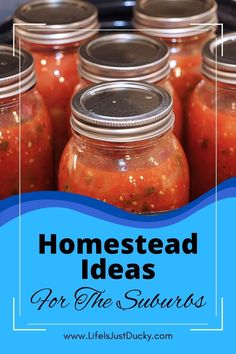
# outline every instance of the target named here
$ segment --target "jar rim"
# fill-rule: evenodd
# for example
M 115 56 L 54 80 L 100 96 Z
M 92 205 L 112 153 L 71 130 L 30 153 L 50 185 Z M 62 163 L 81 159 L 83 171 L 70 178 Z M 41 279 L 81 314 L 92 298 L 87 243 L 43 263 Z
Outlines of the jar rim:
M 26 41 L 38 44 L 51 45 L 56 45 L 71 44 L 89 38 L 98 32 L 99 28 L 98 16 L 98 12 L 95 6 L 89 2 L 80 0 L 31 0 L 31 1 L 18 7 L 14 15 L 14 19 L 16 35 Z
M 203 48 L 202 54 L 203 58 L 202 69 L 202 73 L 209 78 L 214 80 L 216 77 L 219 82 L 236 85 L 236 32 L 232 32 L 223 36 L 218 37 L 211 40 L 207 42 Z
M 34 61 L 32 55 L 24 49 L 19 50 L 15 48 L 15 55 L 13 55 L 13 47 L 9 45 L 1 45 L 0 48 L 0 99 L 11 97 L 16 95 L 21 94 L 30 89 L 34 86 L 36 82 L 36 78 L 34 65 Z M 1 65 L 2 67 L 3 70 L 1 70 Z
M 136 3 L 134 10 L 134 27 L 140 31 L 155 37 L 170 38 L 175 38 L 188 37 L 203 34 L 217 27 L 217 4 L 215 0 L 208 0 L 204 1 L 200 0 L 185 0 L 177 1 L 169 0 L 164 2 L 160 0 L 155 1 L 154 6 L 158 5 L 158 11 L 160 11 L 162 5 L 165 7 L 164 14 L 157 16 L 153 16 L 154 11 L 151 7 L 153 0 L 142 0 Z M 150 13 L 144 10 L 149 6 L 150 8 Z M 198 11 L 193 12 L 194 6 L 198 8 Z M 180 15 L 173 16 L 174 12 Z M 187 12 L 186 16 L 183 15 L 186 10 Z M 202 12 L 200 9 L 202 5 Z
M 115 81 L 104 83 L 88 87 L 82 90 L 75 95 L 72 100 L 72 104 L 71 127 L 74 132 L 99 140 L 118 142 L 129 142 L 143 140 L 162 135 L 172 128 L 174 122 L 173 103 L 171 96 L 167 91 L 159 87 L 145 83 L 129 81 Z
M 80 55 L 80 63 L 79 70 L 84 78 L 91 80 L 95 82 L 107 81 L 124 79 L 141 81 L 145 80 L 150 83 L 160 81 L 168 75 L 170 71 L 169 60 L 170 51 L 165 42 L 161 40 L 154 40 L 139 34 L 129 33 L 115 33 L 101 36 L 88 42 L 80 47 L 79 51 Z

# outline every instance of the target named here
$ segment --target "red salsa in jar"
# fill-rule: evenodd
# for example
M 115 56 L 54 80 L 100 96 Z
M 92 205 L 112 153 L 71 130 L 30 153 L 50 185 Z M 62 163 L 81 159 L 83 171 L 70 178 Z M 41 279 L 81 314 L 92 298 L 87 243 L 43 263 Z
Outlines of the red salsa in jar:
M 116 81 L 92 86 L 82 90 L 74 96 L 72 103 L 72 113 L 71 122 L 73 134 L 64 151 L 61 159 L 59 171 L 59 190 L 81 194 L 104 201 L 130 212 L 141 213 L 164 211 L 178 208 L 188 203 L 189 185 L 189 176 L 187 160 L 179 142 L 172 132 L 174 119 L 171 96 L 167 91 L 159 87 L 144 83 L 128 81 Z
M 17 51 L 13 57 L 13 48 L 9 46 L 0 46 L 0 200 L 20 192 L 29 192 L 43 190 L 49 190 L 53 188 L 53 178 L 52 133 L 51 119 L 44 102 L 41 96 L 34 87 L 36 82 L 34 68 L 33 59 L 31 55 L 25 51 Z M 21 70 L 19 73 L 19 60 L 21 63 Z
M 94 36 L 98 30 L 97 11 L 93 5 L 85 1 L 75 0 L 59 0 L 55 2 L 51 2 L 47 0 L 36 0 L 19 7 L 15 14 L 14 21 L 17 24 L 16 29 L 16 35 L 22 46 L 30 51 L 34 58 L 37 77 L 37 87 L 45 100 L 47 106 L 53 120 L 54 138 L 54 143 L 56 166 L 67 140 L 66 121 L 66 111 L 75 87 L 80 81 L 77 68 L 78 64 L 78 47 L 87 39 Z M 41 24 L 45 23 L 47 25 L 38 25 Z
M 236 177 L 236 33 L 223 36 L 223 40 L 219 38 L 206 44 L 203 50 L 203 65 L 202 70 L 204 78 L 198 85 L 194 91 L 190 100 L 189 105 L 187 127 L 187 149 L 191 170 L 191 192 L 192 198 L 195 198 L 212 188 L 217 184 L 231 177 Z M 221 56 L 221 46 L 224 45 L 224 56 Z M 217 72 L 216 69 L 216 58 L 217 60 Z
M 171 82 L 185 104 L 186 101 L 196 85 L 201 79 L 201 50 L 204 45 L 214 34 L 217 21 L 217 6 L 215 0 L 180 0 L 176 1 L 170 0 L 142 0 L 137 2 L 134 13 L 134 25 L 137 29 L 145 34 L 154 38 L 160 38 L 164 39 L 170 48 L 171 70 Z
M 169 91 L 173 98 L 173 107 L 175 116 L 174 133 L 180 141 L 182 137 L 182 105 L 180 100 L 169 79 L 170 68 L 169 63 L 169 50 L 166 44 L 160 40 L 155 41 L 144 36 L 131 33 L 123 33 L 121 34 L 113 34 L 105 35 L 89 41 L 84 45 L 80 47 L 80 62 L 79 71 L 83 82 L 83 86 L 86 87 L 92 84 L 103 82 L 108 82 L 116 80 L 126 80 L 139 81 L 151 83 L 161 86 Z M 77 91 L 81 89 L 81 85 L 79 85 Z

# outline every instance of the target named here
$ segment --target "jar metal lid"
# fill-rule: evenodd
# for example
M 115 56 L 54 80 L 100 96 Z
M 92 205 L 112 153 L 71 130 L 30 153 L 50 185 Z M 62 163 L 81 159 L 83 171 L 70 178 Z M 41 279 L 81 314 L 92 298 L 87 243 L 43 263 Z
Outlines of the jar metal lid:
M 140 81 L 146 81 L 150 83 L 158 82 L 168 75 L 170 70 L 169 61 L 169 48 L 162 40 L 153 40 L 144 36 L 131 33 L 124 33 L 122 34 L 115 34 L 105 35 L 90 41 L 80 47 L 80 60 L 81 64 L 79 68 L 81 75 L 86 79 L 95 83 L 106 81 L 125 79 Z
M 192 36 L 207 32 L 216 27 L 217 19 L 217 5 L 215 0 L 141 0 L 136 3 L 134 14 L 134 27 L 152 36 L 167 38 L 176 38 Z
M 220 82 L 231 84 L 236 84 L 236 32 L 234 32 L 215 39 L 211 40 L 207 42 L 203 49 L 203 56 L 202 73 L 206 76 L 211 79 L 216 79 Z M 222 45 L 223 47 L 223 54 L 222 51 Z
M 15 56 L 13 56 L 13 47 L 5 45 L 1 45 L 0 48 L 0 99 L 11 97 L 24 92 L 28 90 L 34 86 L 36 82 L 36 78 L 35 74 L 33 58 L 31 54 L 24 50 L 15 50 Z
M 71 44 L 88 38 L 94 35 L 99 30 L 98 15 L 96 7 L 89 2 L 78 0 L 35 0 L 19 7 L 15 12 L 14 21 L 16 25 L 16 35 L 26 41 L 38 44 L 49 45 L 56 45 Z
M 106 81 L 125 79 L 140 81 L 145 81 L 151 83 L 158 82 L 167 76 L 170 72 L 169 59 L 169 48 L 162 40 L 153 40 L 147 37 L 131 33 L 115 34 L 105 35 L 90 41 L 86 44 L 80 47 L 80 64 L 79 69 L 82 76 L 86 79 L 95 83 Z
M 82 90 L 73 97 L 72 102 L 72 109 L 71 124 L 73 132 L 98 140 L 116 142 L 130 142 L 144 140 L 163 135 L 172 128 L 174 123 L 173 104 L 170 94 L 165 90 L 157 86 L 144 83 L 129 81 L 113 81 L 92 86 Z

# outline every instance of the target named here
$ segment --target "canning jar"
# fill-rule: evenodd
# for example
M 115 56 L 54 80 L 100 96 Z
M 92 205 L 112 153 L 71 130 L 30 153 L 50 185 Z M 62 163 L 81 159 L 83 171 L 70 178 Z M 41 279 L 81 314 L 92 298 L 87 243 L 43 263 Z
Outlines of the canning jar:
M 69 103 L 74 89 L 79 80 L 77 68 L 78 64 L 78 57 L 77 53 L 79 45 L 84 41 L 96 34 L 98 28 L 97 15 L 97 9 L 91 4 L 87 2 L 78 0 L 59 0 L 55 1 L 41 0 L 36 0 L 23 5 L 16 10 L 14 19 L 17 38 L 21 40 L 21 45 L 32 53 L 34 57 L 37 77 L 37 87 L 45 100 L 53 121 L 55 153 L 55 160 L 58 160 L 67 141 L 66 124 L 66 109 Z
M 137 2 L 134 13 L 134 25 L 138 30 L 147 35 L 156 38 L 161 38 L 165 40 L 170 47 L 171 81 L 184 103 L 187 99 L 196 85 L 201 79 L 201 51 L 203 46 L 208 40 L 214 36 L 215 29 L 217 21 L 217 6 L 215 0 L 180 0 L 176 1 L 170 0 L 141 0 Z
M 161 40 L 153 40 L 141 35 L 123 33 L 121 34 L 112 34 L 99 37 L 88 42 L 80 47 L 80 62 L 79 71 L 85 86 L 102 82 L 107 82 L 115 80 L 122 80 L 141 81 L 156 84 L 168 90 L 173 97 L 174 102 L 173 107 L 175 116 L 174 133 L 181 141 L 182 135 L 182 104 L 177 94 L 169 80 L 169 74 L 170 70 L 169 61 L 169 50 L 167 45 Z M 79 85 L 78 89 L 82 88 Z
M 203 64 L 202 71 L 204 78 L 198 85 L 194 91 L 189 103 L 187 127 L 187 148 L 191 170 L 191 192 L 193 199 L 212 188 L 217 184 L 228 178 L 236 176 L 236 33 L 232 33 L 224 36 L 223 40 L 220 38 L 213 40 L 206 44 L 203 50 Z
M 174 119 L 171 96 L 167 91 L 159 87 L 144 83 L 128 81 L 117 81 L 95 85 L 84 89 L 75 95 L 72 102 L 72 113 L 71 122 L 73 134 L 64 151 L 61 159 L 59 171 L 59 190 L 76 193 L 95 198 L 124 209 L 129 212 L 139 213 L 164 211 L 180 207 L 188 202 L 189 186 L 189 174 L 187 161 L 180 143 L 172 133 Z
M 0 46 L 0 199 L 5 198 L 20 192 L 28 192 L 52 189 L 53 183 L 53 171 L 52 132 L 51 119 L 44 102 L 41 96 L 35 88 L 36 81 L 33 60 L 32 56 L 24 50 L 20 51 L 16 50 L 13 57 L 13 48 L 9 46 Z

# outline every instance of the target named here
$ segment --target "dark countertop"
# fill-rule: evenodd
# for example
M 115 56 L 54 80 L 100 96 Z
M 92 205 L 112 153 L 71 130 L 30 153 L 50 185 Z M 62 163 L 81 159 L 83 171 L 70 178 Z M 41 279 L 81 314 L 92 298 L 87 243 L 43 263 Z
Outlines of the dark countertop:
M 102 24 L 102 28 L 131 28 L 132 9 L 135 3 L 135 0 L 89 0 L 93 3 L 98 7 L 100 20 Z M 25 0 L 10 0 L 6 1 L 0 0 L 0 43 L 10 43 L 12 40 L 11 27 L 12 29 L 12 15 L 16 7 L 25 2 Z M 219 16 L 219 22 L 223 22 L 225 26 L 225 31 L 236 31 L 236 1 L 232 0 L 218 0 L 219 10 L 218 12 Z

